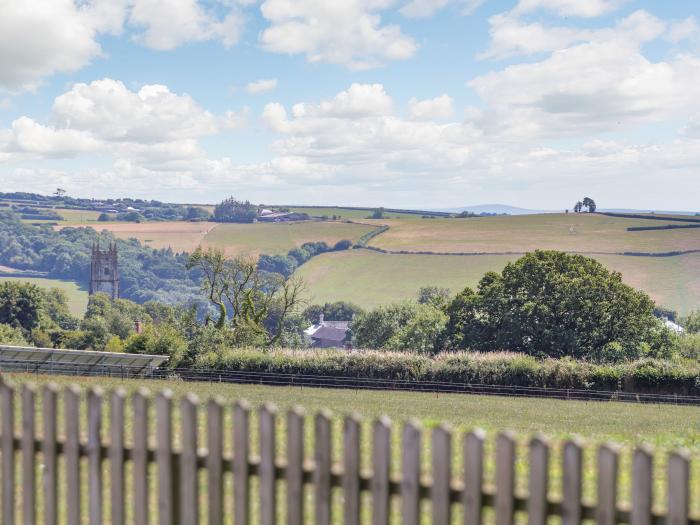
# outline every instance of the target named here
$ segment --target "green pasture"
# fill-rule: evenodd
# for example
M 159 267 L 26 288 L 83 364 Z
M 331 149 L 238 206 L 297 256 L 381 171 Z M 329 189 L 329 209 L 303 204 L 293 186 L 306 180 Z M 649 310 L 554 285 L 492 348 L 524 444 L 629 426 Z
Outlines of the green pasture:
M 203 246 L 211 246 L 223 249 L 230 255 L 286 254 L 290 250 L 307 242 L 324 241 L 331 246 L 341 240 L 347 239 L 354 242 L 375 227 L 368 225 L 339 222 L 313 221 L 303 221 L 301 222 L 260 223 L 248 224 L 226 223 L 217 225 L 204 237 L 202 242 Z
M 627 219 L 597 215 L 569 213 L 514 216 L 480 217 L 460 219 L 404 219 L 387 221 L 391 229 L 371 241 L 370 245 L 393 251 L 428 251 L 444 253 L 467 252 L 526 252 L 538 249 L 550 249 L 573 252 L 610 253 L 633 252 L 666 252 L 670 251 L 700 249 L 700 229 L 681 229 L 628 232 L 627 227 L 648 226 L 661 226 L 672 223 L 657 220 Z
M 420 286 L 434 285 L 450 288 L 454 294 L 467 286 L 475 286 L 486 271 L 501 271 L 507 262 L 517 259 L 517 255 L 456 256 L 387 254 L 366 250 L 350 251 L 324 254 L 310 260 L 298 270 L 298 274 L 306 279 L 309 286 L 310 300 L 315 303 L 330 301 L 347 300 L 366 308 L 370 308 L 402 299 L 414 299 Z M 625 282 L 648 293 L 660 304 L 677 310 L 683 314 L 700 307 L 700 253 L 670 257 L 639 257 L 606 255 L 594 256 L 610 269 L 621 272 Z
M 385 219 L 368 219 L 372 214 L 375 209 L 360 210 L 337 207 L 288 207 L 291 211 L 299 213 L 306 213 L 311 216 L 316 217 L 326 217 L 330 218 L 334 216 L 347 220 L 362 220 L 367 219 L 371 222 L 376 222 L 380 223 L 383 220 L 391 218 L 413 218 L 420 219 L 420 215 L 407 213 L 393 212 L 385 212 Z
M 72 314 L 81 318 L 85 313 L 88 302 L 88 292 L 80 288 L 76 282 L 55 279 L 28 277 L 0 276 L 0 282 L 13 281 L 27 282 L 43 288 L 58 288 L 64 291 L 67 296 L 69 308 Z
M 46 211 L 52 211 L 58 213 L 63 219 L 62 221 L 42 220 L 35 220 L 23 219 L 23 222 L 32 224 L 51 223 L 56 222 L 61 226 L 73 226 L 86 225 L 90 224 L 95 225 L 98 223 L 98 219 L 100 212 L 88 210 L 80 210 L 57 208 L 44 209 L 42 208 L 37 208 L 35 212 L 40 213 Z
M 340 461 L 342 442 L 342 418 L 353 412 L 362 419 L 362 463 L 370 469 L 370 422 L 379 415 L 388 415 L 394 424 L 392 457 L 394 474 L 399 474 L 400 457 L 399 452 L 401 424 L 410 419 L 418 421 L 424 429 L 422 461 L 425 475 L 429 475 L 430 429 L 441 423 L 447 424 L 455 432 L 453 469 L 457 478 L 462 476 L 460 441 L 463 434 L 475 428 L 487 430 L 487 459 L 485 472 L 487 483 L 492 482 L 494 474 L 493 441 L 498 432 L 505 429 L 514 431 L 518 439 L 518 455 L 516 485 L 520 491 L 527 488 L 527 441 L 535 434 L 542 433 L 549 437 L 553 446 L 551 470 L 551 493 L 560 495 L 561 469 L 561 446 L 564 440 L 577 436 L 587 445 L 584 455 L 584 496 L 591 501 L 595 499 L 595 444 L 612 441 L 622 444 L 620 478 L 621 490 L 619 496 L 622 501 L 629 501 L 631 449 L 638 444 L 645 443 L 655 447 L 657 459 L 655 467 L 657 505 L 662 508 L 665 503 L 664 463 L 668 451 L 680 447 L 688 448 L 696 463 L 700 455 L 698 429 L 700 414 L 696 407 L 665 406 L 608 402 L 589 402 L 465 395 L 308 388 L 172 381 L 142 381 L 101 378 L 48 377 L 6 373 L 5 380 L 16 385 L 29 381 L 40 385 L 51 381 L 62 387 L 76 383 L 85 388 L 97 386 L 106 389 L 122 388 L 130 393 L 144 386 L 155 392 L 168 387 L 178 397 L 187 392 L 194 392 L 202 404 L 199 426 L 199 443 L 207 443 L 203 404 L 213 396 L 218 396 L 227 406 L 240 399 L 247 399 L 254 409 L 269 401 L 280 409 L 277 452 L 281 459 L 285 455 L 284 412 L 291 407 L 301 406 L 307 415 L 306 428 L 306 455 L 313 457 L 313 414 L 322 409 L 329 409 L 333 416 L 333 450 L 336 461 Z M 257 419 L 252 417 L 252 453 L 257 453 Z M 699 493 L 700 481 L 693 470 L 691 493 Z M 176 444 L 181 434 L 179 418 L 176 409 L 174 423 Z M 696 514 L 700 508 L 700 500 L 691 497 L 691 509 Z M 128 417 L 125 429 L 128 442 L 134 429 Z M 106 401 L 103 412 L 106 437 L 109 409 Z M 230 450 L 231 431 L 225 433 L 225 448 Z M 225 423 L 230 430 L 231 416 L 227 411 Z M 20 421 L 20 411 L 16 410 L 17 425 Z M 36 425 L 41 428 L 40 411 Z M 59 421 L 58 428 L 63 429 L 63 422 Z

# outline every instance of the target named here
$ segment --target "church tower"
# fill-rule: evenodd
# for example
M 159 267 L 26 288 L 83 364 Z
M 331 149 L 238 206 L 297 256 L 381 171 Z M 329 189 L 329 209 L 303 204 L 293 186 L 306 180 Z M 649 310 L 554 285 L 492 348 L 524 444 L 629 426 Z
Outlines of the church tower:
M 119 298 L 119 285 L 118 262 L 116 243 L 110 243 L 106 250 L 100 250 L 99 242 L 92 246 L 91 263 L 91 274 L 90 287 L 89 291 L 90 295 L 100 292 L 106 293 L 113 299 Z

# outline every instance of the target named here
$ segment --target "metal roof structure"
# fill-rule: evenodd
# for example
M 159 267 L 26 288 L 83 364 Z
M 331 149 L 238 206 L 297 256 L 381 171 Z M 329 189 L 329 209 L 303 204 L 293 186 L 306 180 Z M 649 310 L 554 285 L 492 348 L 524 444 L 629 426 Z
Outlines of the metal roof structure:
M 152 371 L 168 360 L 168 356 L 108 352 L 81 350 L 27 347 L 6 345 L 0 345 L 0 370 L 59 373 L 63 371 L 70 373 L 80 371 L 90 372 L 95 371 L 126 371 L 130 374 L 141 374 Z

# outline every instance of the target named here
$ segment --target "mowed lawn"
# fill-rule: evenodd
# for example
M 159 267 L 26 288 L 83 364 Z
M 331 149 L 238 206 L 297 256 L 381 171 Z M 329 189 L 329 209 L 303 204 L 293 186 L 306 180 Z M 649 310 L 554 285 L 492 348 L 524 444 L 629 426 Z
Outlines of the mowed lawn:
M 298 269 L 298 274 L 305 278 L 309 286 L 310 301 L 317 302 L 347 300 L 366 308 L 371 308 L 394 301 L 415 298 L 420 287 L 431 285 L 446 287 L 455 293 L 467 286 L 474 287 L 487 271 L 500 271 L 510 261 L 516 260 L 519 256 L 489 255 L 469 256 L 384 254 L 367 250 L 354 250 L 320 255 L 311 260 Z M 670 257 L 593 256 L 610 269 L 622 272 L 624 282 L 636 288 L 645 290 L 659 304 L 678 310 L 682 315 L 700 307 L 700 253 Z
M 69 308 L 72 314 L 82 318 L 87 308 L 88 300 L 88 291 L 80 289 L 77 283 L 70 281 L 43 278 L 25 277 L 0 276 L 0 282 L 13 281 L 26 282 L 31 283 L 43 288 L 58 288 L 64 291 L 67 296 Z
M 671 223 L 654 220 L 614 218 L 607 215 L 571 214 L 546 214 L 515 216 L 481 217 L 464 219 L 405 219 L 384 221 L 391 226 L 388 231 L 373 239 L 369 244 L 386 250 L 429 251 L 443 253 L 465 252 L 469 253 L 480 252 L 500 253 L 505 252 L 525 252 L 537 249 L 553 249 L 567 251 L 616 253 L 627 252 L 661 252 L 700 249 L 700 229 L 683 229 L 628 232 L 627 227 L 646 226 L 660 226 Z
M 340 461 L 342 441 L 342 418 L 351 413 L 359 415 L 363 423 L 362 440 L 362 462 L 370 468 L 370 423 L 379 415 L 389 416 L 394 424 L 392 459 L 394 471 L 398 473 L 400 461 L 399 446 L 401 424 L 410 419 L 418 421 L 425 430 L 422 461 L 425 474 L 429 474 L 430 442 L 430 429 L 441 423 L 449 425 L 456 434 L 454 460 L 455 476 L 463 474 L 459 445 L 462 434 L 475 428 L 487 430 L 487 447 L 486 480 L 491 481 L 494 475 L 493 442 L 498 432 L 507 429 L 514 431 L 518 439 L 517 485 L 521 490 L 527 488 L 527 440 L 535 434 L 542 433 L 549 437 L 553 445 L 552 462 L 552 493 L 560 494 L 561 444 L 565 440 L 578 435 L 589 447 L 585 453 L 585 496 L 590 499 L 595 498 L 595 445 L 613 440 L 623 446 L 620 476 L 622 487 L 619 498 L 625 502 L 629 497 L 631 451 L 635 445 L 643 443 L 653 445 L 657 452 L 656 470 L 657 502 L 663 507 L 664 499 L 665 456 L 668 451 L 680 447 L 689 449 L 695 462 L 700 458 L 700 438 L 697 431 L 700 420 L 700 411 L 695 407 L 647 405 L 610 402 L 590 402 L 466 395 L 308 388 L 171 381 L 145 381 L 6 374 L 5 379 L 15 386 L 28 381 L 42 384 L 53 382 L 62 387 L 76 383 L 85 388 L 95 386 L 108 390 L 120 387 L 130 392 L 144 386 L 154 393 L 168 387 L 178 397 L 187 392 L 195 393 L 202 405 L 213 396 L 217 396 L 227 405 L 244 398 L 256 409 L 268 401 L 278 407 L 282 417 L 278 418 L 278 455 L 283 456 L 285 452 L 284 427 L 284 412 L 291 407 L 301 406 L 307 415 L 306 430 L 306 453 L 311 457 L 313 450 L 312 434 L 314 414 L 321 409 L 329 409 L 333 417 L 334 456 Z M 200 411 L 199 442 L 206 443 L 206 429 L 203 406 Z M 257 451 L 257 422 L 252 418 L 252 453 Z M 700 478 L 692 475 L 693 494 L 700 488 Z M 175 410 L 175 440 L 179 440 L 179 416 Z M 700 500 L 692 498 L 692 511 L 700 510 Z M 106 437 L 109 408 L 106 402 L 104 410 Z M 126 432 L 128 440 L 132 434 L 131 421 L 127 419 Z M 230 430 L 226 434 L 226 448 L 230 447 Z M 230 428 L 231 420 L 228 411 L 225 424 Z M 15 410 L 18 424 L 21 411 Z
M 229 255 L 285 254 L 290 250 L 307 242 L 323 241 L 332 246 L 339 241 L 345 239 L 355 242 L 364 234 L 375 229 L 371 225 L 337 222 L 315 221 L 301 221 L 303 222 L 274 223 L 236 224 L 232 223 L 220 224 L 206 235 L 202 241 L 203 246 L 211 246 L 223 249 Z

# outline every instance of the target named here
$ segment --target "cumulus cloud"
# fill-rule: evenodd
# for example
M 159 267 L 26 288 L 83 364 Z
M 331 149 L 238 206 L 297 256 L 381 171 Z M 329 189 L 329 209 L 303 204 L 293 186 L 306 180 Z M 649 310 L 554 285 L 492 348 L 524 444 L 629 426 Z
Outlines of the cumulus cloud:
M 159 50 L 170 50 L 187 43 L 211 40 L 218 40 L 226 47 L 230 47 L 239 41 L 244 21 L 242 14 L 235 7 L 227 9 L 223 17 L 218 17 L 213 8 L 207 9 L 202 2 L 195 0 L 134 0 L 129 20 L 132 25 L 144 27 L 144 32 L 135 35 L 135 39 L 148 47 Z
M 692 39 L 697 39 L 700 35 L 700 27 L 695 17 L 691 16 L 681 21 L 671 24 L 668 30 L 667 39 L 672 43 L 677 44 L 682 41 Z
M 310 62 L 324 62 L 344 65 L 352 69 L 365 69 L 379 66 L 387 61 L 407 59 L 415 53 L 418 44 L 411 38 L 403 33 L 398 25 L 382 25 L 380 13 L 391 5 L 391 0 L 335 0 L 331 2 L 324 0 L 299 0 L 292 2 L 285 0 L 264 0 L 261 6 L 262 15 L 271 23 L 260 35 L 261 44 L 267 51 L 286 54 L 304 54 Z
M 444 94 L 433 99 L 419 100 L 413 97 L 409 101 L 409 113 L 412 118 L 426 120 L 443 119 L 451 117 L 453 113 L 453 100 L 448 94 Z
M 70 73 L 83 67 L 93 59 L 102 55 L 102 49 L 96 38 L 101 33 L 117 33 L 121 30 L 125 11 L 125 1 L 95 0 L 77 3 L 72 0 L 36 0 L 29 2 L 22 0 L 6 0 L 2 2 L 0 24 L 0 87 L 12 91 L 35 88 L 42 79 L 56 73 Z
M 450 5 L 454 5 L 459 6 L 459 10 L 460 14 L 465 15 L 471 14 L 484 3 L 484 0 L 410 0 L 399 10 L 404 17 L 411 18 L 425 18 L 433 16 L 436 12 Z
M 263 93 L 273 91 L 276 87 L 278 82 L 277 79 L 261 79 L 256 81 L 248 83 L 246 88 L 249 93 L 254 94 Z
M 597 17 L 615 10 L 629 0 L 520 0 L 513 11 L 516 15 L 542 9 L 550 11 L 560 16 L 570 16 L 586 18 L 590 18 Z

